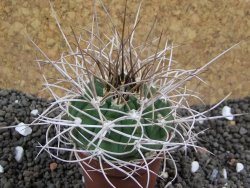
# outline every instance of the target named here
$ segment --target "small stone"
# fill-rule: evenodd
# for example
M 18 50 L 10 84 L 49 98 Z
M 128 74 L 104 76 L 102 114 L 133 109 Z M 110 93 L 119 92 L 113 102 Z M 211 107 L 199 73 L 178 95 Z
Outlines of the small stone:
M 240 135 L 244 135 L 245 134 L 249 131 L 243 127 L 241 127 L 239 131 Z
M 83 175 L 82 178 L 82 182 L 85 183 L 85 180 Z
M 199 167 L 199 163 L 197 161 L 193 161 L 191 165 L 191 172 L 194 173 L 198 171 Z
M 56 41 L 55 40 L 51 38 L 47 38 L 47 43 L 49 47 L 51 47 L 55 45 Z
M 183 186 L 179 183 L 178 183 L 174 186 L 177 188 L 183 188 Z
M 75 188 L 81 188 L 82 187 L 81 183 L 76 183 L 78 184 L 74 184 Z
M 39 28 L 40 24 L 41 24 L 39 20 L 37 19 L 34 20 L 34 21 L 30 23 L 33 28 Z
M 10 26 L 8 34 L 10 36 L 13 36 L 19 32 L 24 28 L 24 25 L 20 22 L 13 22 L 15 23 L 11 24 L 11 28 Z
M 228 183 L 224 183 L 226 184 L 221 188 L 228 188 Z
M 16 100 L 13 102 L 17 103 L 20 101 Z
M 52 164 L 51 162 L 49 166 L 51 171 L 54 171 L 56 168 L 57 170 L 58 164 L 54 162 L 52 162 Z
M 241 172 L 244 168 L 244 165 L 241 163 L 237 163 L 236 166 L 236 171 L 237 173 Z
M 218 178 L 218 179 L 217 183 L 223 185 L 225 185 L 227 182 L 227 180 L 223 178 Z
M 16 131 L 20 134 L 24 136 L 26 136 L 32 133 L 32 129 L 28 126 L 23 123 L 19 123 L 15 128 Z
M 228 163 L 230 166 L 234 166 L 236 163 L 236 159 L 233 158 L 229 160 Z
M 213 181 L 215 180 L 218 174 L 218 170 L 217 169 L 213 169 L 212 173 L 210 177 L 210 180 Z
M 3 188 L 13 188 L 14 186 L 12 182 L 7 182 L 5 183 Z
M 23 15 L 27 16 L 32 12 L 27 8 L 23 8 L 22 6 L 21 10 L 22 14 L 25 14 Z
M 15 158 L 17 162 L 21 162 L 22 159 L 24 154 L 24 150 L 23 147 L 19 146 L 18 145 L 15 149 Z
M 216 142 L 214 142 L 213 145 L 215 148 L 219 147 L 219 144 Z
M 5 111 L 1 110 L 0 111 L 0 116 L 3 116 L 7 113 Z
M 204 123 L 204 119 L 203 121 L 202 116 L 199 116 L 197 120 L 199 123 L 199 124 L 203 124 Z
M 222 114 L 225 118 L 229 120 L 233 120 L 234 118 L 234 117 L 231 112 L 231 108 L 228 106 L 224 106 L 222 110 Z
M 25 170 L 24 169 L 23 176 L 25 177 L 29 177 L 33 175 L 35 173 L 33 171 Z
M 169 176 L 167 172 L 162 172 L 161 177 L 167 179 Z
M 236 125 L 236 122 L 234 121 L 229 121 L 229 125 L 234 126 Z
M 1 90 L 0 92 L 0 96 L 4 97 L 8 95 L 10 93 L 6 90 Z
M 1 160 L 0 162 L 0 166 L 1 164 L 4 168 L 5 167 L 8 165 L 8 162 L 4 160 Z
M 3 169 L 2 165 L 0 165 L 0 173 L 4 173 L 4 167 Z
M 227 179 L 227 172 L 225 168 L 224 169 L 223 167 L 222 172 L 224 179 Z
M 72 20 L 76 19 L 75 18 L 76 13 L 73 11 L 72 12 L 68 12 L 67 16 Z
M 55 188 L 57 186 L 53 185 L 55 184 L 49 183 L 47 185 L 48 188 Z
M 172 31 L 177 32 L 181 29 L 181 22 L 176 20 L 172 20 L 174 21 L 172 22 L 169 29 Z
M 31 111 L 31 114 L 35 116 L 38 114 L 38 110 L 36 109 L 35 109 Z

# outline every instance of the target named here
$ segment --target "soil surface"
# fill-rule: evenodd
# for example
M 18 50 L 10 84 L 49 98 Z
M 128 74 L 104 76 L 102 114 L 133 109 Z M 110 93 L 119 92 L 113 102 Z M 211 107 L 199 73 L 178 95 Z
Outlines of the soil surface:
M 177 151 L 173 154 L 177 167 L 178 175 L 169 187 L 174 188 L 243 188 L 250 187 L 250 114 L 236 117 L 231 121 L 225 119 L 213 120 L 202 123 L 202 122 L 195 124 L 194 129 L 198 133 L 205 129 L 209 129 L 205 133 L 199 134 L 198 145 L 207 149 L 214 154 L 198 150 L 195 152 L 192 148 L 188 148 L 186 152 L 182 150 Z M 31 134 L 25 137 L 21 135 L 14 129 L 0 129 L 0 164 L 3 168 L 3 172 L 0 175 L 0 187 L 7 188 L 11 188 L 15 187 L 22 188 L 59 188 L 63 187 L 72 188 L 79 188 L 83 186 L 81 174 L 79 172 L 79 168 L 77 164 L 67 164 L 51 158 L 46 152 L 43 152 L 36 158 L 39 151 L 38 143 L 45 144 L 45 138 L 46 126 L 33 126 Z M 48 106 L 50 101 L 16 91 L 4 90 L 0 90 L 0 126 L 9 126 L 16 125 L 21 122 L 30 123 L 36 116 L 31 114 L 32 110 L 37 110 L 40 115 Z M 210 116 L 221 115 L 222 108 L 226 105 L 232 108 L 232 113 L 250 113 L 250 96 L 241 100 L 227 100 L 216 109 L 205 115 Z M 163 179 L 158 179 L 156 187 L 163 188 L 172 180 L 175 174 L 173 164 L 169 161 L 166 165 L 168 170 Z M 23 158 L 18 163 L 15 158 L 15 146 L 22 146 L 24 150 Z M 191 166 L 194 161 L 199 162 L 199 169 L 195 172 L 191 173 Z M 197 111 L 206 109 L 210 106 L 192 106 Z M 236 173 L 236 167 L 240 162 L 244 169 Z M 65 159 L 69 158 L 68 153 L 60 153 Z M 185 111 L 179 113 L 185 117 Z
M 145 31 L 149 32 L 156 15 L 158 20 L 156 28 L 152 35 L 156 37 L 163 31 L 163 38 L 181 46 L 175 49 L 174 55 L 174 59 L 179 62 L 178 66 L 184 68 L 195 68 L 201 66 L 232 45 L 241 42 L 239 45 L 221 58 L 215 64 L 210 67 L 202 77 L 209 84 L 200 86 L 197 81 L 190 84 L 190 88 L 201 93 L 202 97 L 206 104 L 212 104 L 221 99 L 231 92 L 231 98 L 241 98 L 250 94 L 250 71 L 249 67 L 250 51 L 249 39 L 250 35 L 250 5 L 249 0 L 228 0 L 214 1 L 208 0 L 204 1 L 196 0 L 191 1 L 151 0 L 143 0 L 141 13 L 142 19 L 137 31 L 136 37 L 137 41 L 143 41 L 146 36 Z M 43 71 L 50 78 L 55 78 L 56 72 L 50 67 L 44 67 L 42 72 L 39 69 L 37 64 L 33 62 L 36 58 L 42 57 L 36 50 L 29 40 L 28 36 L 52 59 L 56 59 L 60 57 L 60 53 L 66 50 L 66 46 L 53 18 L 51 12 L 49 1 L 35 0 L 31 2 L 26 0 L 11 1 L 1 0 L 0 5 L 0 88 L 15 89 L 45 97 L 49 97 L 47 92 L 41 91 L 43 81 L 41 76 Z M 67 37 L 72 37 L 71 26 L 73 27 L 77 34 L 80 34 L 80 28 L 85 27 L 90 28 L 92 19 L 92 1 L 80 0 L 51 0 L 59 19 L 63 29 Z M 118 28 L 121 27 L 122 15 L 124 8 L 124 1 L 116 0 L 103 0 L 114 22 Z M 128 1 L 128 24 L 132 23 L 140 0 Z M 107 19 L 104 14 L 99 5 L 97 11 L 99 12 L 100 26 L 102 31 L 107 29 Z

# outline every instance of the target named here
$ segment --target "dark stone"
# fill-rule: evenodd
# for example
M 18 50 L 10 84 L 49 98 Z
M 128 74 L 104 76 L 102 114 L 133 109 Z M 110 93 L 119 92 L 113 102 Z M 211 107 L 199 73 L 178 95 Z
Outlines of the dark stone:
M 5 97 L 9 94 L 9 91 L 5 90 L 0 90 L 0 96 Z
M 13 183 L 11 182 L 8 182 L 4 183 L 4 184 L 3 188 L 11 188 L 15 187 Z
M 26 177 L 32 176 L 33 172 L 31 171 L 26 170 L 23 172 L 23 176 Z
M 179 183 L 175 185 L 175 188 L 183 188 L 183 186 Z
M 0 110 L 0 116 L 5 116 L 6 112 L 2 110 Z
M 33 185 L 34 187 L 38 188 L 42 188 L 46 187 L 44 183 L 41 181 L 36 181 L 38 182 L 34 182 Z
M 47 183 L 47 187 L 50 188 L 56 188 L 56 186 L 55 185 L 51 183 Z

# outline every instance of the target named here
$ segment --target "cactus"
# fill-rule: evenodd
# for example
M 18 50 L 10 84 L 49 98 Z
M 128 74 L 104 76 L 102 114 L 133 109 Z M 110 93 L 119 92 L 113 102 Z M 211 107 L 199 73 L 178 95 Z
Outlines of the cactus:
M 164 125 L 162 126 L 154 123 L 158 123 L 160 118 L 169 121 L 173 120 L 173 117 L 171 113 L 170 104 L 162 99 L 158 99 L 152 104 L 143 109 L 142 114 L 146 114 L 140 116 L 136 113 L 141 107 L 141 101 L 136 97 L 137 93 L 126 96 L 126 101 L 120 104 L 116 104 L 114 97 L 110 98 L 104 98 L 104 86 L 106 85 L 96 78 L 94 83 L 94 88 L 97 92 L 97 97 L 102 99 L 99 104 L 100 113 L 97 112 L 95 105 L 92 105 L 87 96 L 92 94 L 89 93 L 83 96 L 77 101 L 71 102 L 68 111 L 68 119 L 74 120 L 76 118 L 81 118 L 81 123 L 85 125 L 85 129 L 82 129 L 80 126 L 72 130 L 71 134 L 77 146 L 83 149 L 94 150 L 98 145 L 103 151 L 112 152 L 114 156 L 123 159 L 134 159 L 140 156 L 135 146 L 137 140 L 142 139 L 154 141 L 165 141 L 167 137 L 167 129 Z M 108 130 L 101 134 L 104 136 L 94 137 L 104 129 L 108 122 L 116 122 L 112 124 L 118 124 L 115 128 Z M 144 147 L 150 149 L 162 149 L 162 144 L 154 144 L 146 145 L 145 143 Z M 88 128 L 88 125 L 99 125 L 99 128 Z M 143 91 L 152 91 L 147 86 L 143 86 Z M 101 120 L 101 115 L 106 123 L 99 123 L 102 122 L 95 119 Z M 150 124 L 149 126 L 141 126 L 139 125 Z M 146 153 L 145 149 L 141 152 Z M 83 115 L 82 111 L 87 113 Z M 149 94 L 146 98 L 150 98 Z M 134 138 L 130 138 L 132 134 Z M 121 127 L 118 125 L 124 125 Z M 93 140 L 94 138 L 94 142 L 90 142 Z M 143 92 L 148 93 L 150 92 Z
M 61 77 L 54 83 L 48 83 L 45 76 L 46 85 L 56 101 L 33 122 L 32 125 L 49 125 L 46 136 L 46 143 L 41 150 L 46 150 L 52 156 L 63 161 L 87 163 L 93 159 L 98 160 L 100 168 L 93 169 L 103 173 L 107 181 L 109 181 L 101 164 L 105 163 L 125 174 L 139 184 L 132 176 L 137 170 L 146 169 L 148 177 L 150 176 L 149 161 L 153 161 L 159 158 L 164 158 L 165 163 L 168 156 L 174 162 L 170 152 L 181 147 L 185 149 L 190 146 L 196 147 L 195 142 L 198 134 L 193 132 L 193 128 L 196 121 L 202 120 L 215 119 L 220 117 L 206 117 L 205 113 L 210 110 L 199 112 L 191 108 L 186 98 L 191 97 L 200 100 L 196 93 L 186 88 L 186 83 L 200 75 L 210 64 L 237 45 L 233 46 L 221 53 L 203 66 L 196 69 L 187 70 L 174 68 L 172 54 L 175 46 L 166 42 L 160 50 L 161 36 L 150 41 L 151 28 L 144 42 L 137 45 L 134 38 L 139 20 L 140 4 L 136 14 L 134 23 L 130 32 L 125 37 L 126 15 L 127 3 L 124 13 L 122 33 L 118 32 L 101 0 L 100 2 L 111 24 L 111 37 L 106 33 L 100 34 L 97 16 L 95 11 L 91 31 L 86 29 L 86 34 L 89 35 L 89 39 L 78 38 L 72 29 L 75 40 L 76 48 L 74 49 L 66 37 L 52 8 L 56 21 L 69 49 L 68 53 L 62 53 L 60 60 L 52 61 L 32 40 L 32 42 L 48 60 L 38 60 L 39 63 L 50 64 L 60 73 Z M 73 152 L 76 160 L 66 160 L 55 155 L 55 151 L 59 154 L 58 150 Z M 188 115 L 184 117 L 178 116 L 178 109 L 185 109 Z M 63 90 L 65 95 L 60 97 L 54 92 L 54 88 Z M 50 118 L 56 109 L 60 109 L 60 114 L 54 118 Z M 81 160 L 78 153 L 87 153 L 87 157 Z M 125 166 L 129 167 L 130 171 L 123 171 Z M 85 43 L 83 49 L 79 43 Z M 51 132 L 52 126 L 56 132 Z M 144 165 L 138 165 L 143 161 Z M 52 133 L 53 137 L 49 138 Z

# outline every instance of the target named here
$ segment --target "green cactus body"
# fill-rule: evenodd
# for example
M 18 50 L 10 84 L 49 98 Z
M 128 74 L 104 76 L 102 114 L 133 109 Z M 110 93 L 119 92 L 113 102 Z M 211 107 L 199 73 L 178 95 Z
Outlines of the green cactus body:
M 164 118 L 168 121 L 173 119 L 173 117 L 170 113 L 169 103 L 159 99 L 155 101 L 152 105 L 148 106 L 143 110 L 142 115 L 139 119 L 130 118 L 127 114 L 131 111 L 139 111 L 140 107 L 140 101 L 134 96 L 129 96 L 126 104 L 119 104 L 111 103 L 112 99 L 108 98 L 102 102 L 99 106 L 102 118 L 107 122 L 115 121 L 115 124 L 120 125 L 128 125 L 126 126 L 112 128 L 126 134 L 129 136 L 122 135 L 117 132 L 110 130 L 105 135 L 105 139 L 97 138 L 92 145 L 88 144 L 93 140 L 94 136 L 87 131 L 97 134 L 101 132 L 104 125 L 95 119 L 101 119 L 101 118 L 97 110 L 88 100 L 86 94 L 80 98 L 83 101 L 75 101 L 70 103 L 68 110 L 68 118 L 73 120 L 78 117 L 82 120 L 82 125 L 79 126 L 72 129 L 72 133 L 76 139 L 73 139 L 75 142 L 78 148 L 91 150 L 95 150 L 97 143 L 103 151 L 113 152 L 115 157 L 125 160 L 129 160 L 141 158 L 139 153 L 134 146 L 138 139 L 131 138 L 130 135 L 140 138 L 145 138 L 158 141 L 166 141 L 167 136 L 166 129 L 161 126 L 153 124 L 159 121 L 159 117 Z M 97 80 L 95 80 L 94 84 L 97 96 L 99 97 L 103 97 L 104 84 Z M 151 149 L 161 149 L 163 144 L 141 144 L 145 147 Z M 88 125 L 99 125 L 100 128 L 87 127 Z M 139 124 L 152 124 L 152 125 L 143 127 Z M 146 149 L 141 151 L 144 153 L 148 152 Z M 85 130 L 80 127 L 84 125 Z M 128 116 L 124 120 L 123 116 Z M 127 154 L 118 155 L 125 152 Z M 85 112 L 87 114 L 83 114 L 81 111 Z M 147 98 L 151 98 L 148 94 Z M 116 120 L 119 118 L 123 120 Z M 92 95 L 89 92 L 88 95 Z M 138 125 L 136 126 L 130 126 L 132 125 Z

